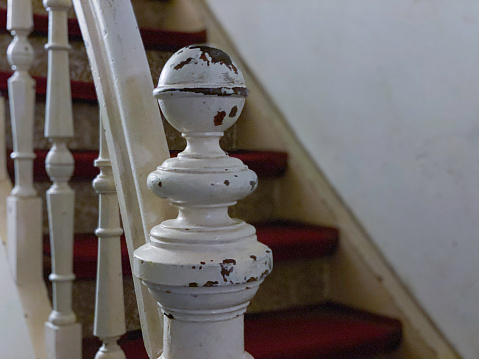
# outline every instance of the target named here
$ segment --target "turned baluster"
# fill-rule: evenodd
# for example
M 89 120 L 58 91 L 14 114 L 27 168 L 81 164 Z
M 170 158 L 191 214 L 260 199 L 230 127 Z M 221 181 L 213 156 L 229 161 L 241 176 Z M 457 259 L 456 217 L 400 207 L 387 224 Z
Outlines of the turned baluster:
M 240 220 L 229 217 L 227 208 L 252 192 L 257 187 L 257 176 L 239 160 L 230 157 L 219 147 L 219 140 L 225 130 L 234 124 L 242 110 L 247 92 L 241 72 L 224 51 L 206 46 L 191 46 L 175 53 L 166 64 L 160 77 L 158 86 L 154 92 L 164 116 L 187 139 L 187 148 L 175 158 L 169 159 L 148 176 L 148 186 L 157 196 L 169 199 L 180 211 L 176 219 L 165 221 L 151 229 L 149 242 L 134 252 L 134 274 L 146 284 L 158 303 L 165 318 L 163 359 L 237 359 L 251 357 L 244 349 L 244 311 L 265 277 L 272 270 L 272 255 L 268 248 L 257 241 L 254 227 Z
M 100 168 L 100 173 L 92 183 L 99 196 L 99 221 L 98 228 L 95 233 L 98 237 L 98 256 L 94 335 L 100 338 L 103 343 L 94 359 L 124 359 L 125 355 L 117 343 L 118 339 L 126 332 L 125 323 L 121 253 L 120 237 L 123 232 L 120 226 L 118 202 L 109 154 L 101 121 L 100 118 L 100 148 L 99 157 L 95 162 L 95 166 Z
M 73 273 L 73 238 L 74 204 L 75 195 L 68 183 L 73 173 L 74 167 L 74 159 L 66 144 L 69 139 L 73 137 L 73 125 L 68 54 L 70 47 L 68 43 L 67 13 L 71 5 L 70 0 L 44 0 L 44 5 L 49 14 L 49 36 L 46 48 L 48 52 L 48 75 L 45 132 L 45 137 L 49 138 L 52 145 L 46 159 L 46 170 L 53 183 L 47 193 L 47 198 L 52 264 L 52 273 L 49 277 L 53 286 L 53 309 L 45 325 L 46 345 L 49 358 L 55 359 L 66 358 L 81 359 L 81 326 L 76 320 L 76 316 L 72 309 L 72 282 L 75 277 Z
M 33 161 L 35 157 L 33 150 L 33 129 L 35 98 L 35 82 L 28 73 L 34 58 L 34 51 L 27 38 L 33 26 L 31 0 L 8 0 L 8 9 L 7 28 L 14 37 L 7 51 L 7 57 L 14 73 L 8 80 L 8 86 L 14 150 L 11 156 L 14 160 L 15 170 L 15 186 L 7 200 L 7 237 L 10 267 L 17 284 L 36 283 L 42 283 L 42 219 L 41 200 L 38 196 L 33 186 Z

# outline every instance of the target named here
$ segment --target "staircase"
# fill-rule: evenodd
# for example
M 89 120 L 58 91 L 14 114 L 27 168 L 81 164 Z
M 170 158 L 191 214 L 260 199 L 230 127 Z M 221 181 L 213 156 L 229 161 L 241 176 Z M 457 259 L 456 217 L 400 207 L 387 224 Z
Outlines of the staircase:
M 245 323 L 246 350 L 258 359 L 289 358 L 372 358 L 392 352 L 401 344 L 402 330 L 400 321 L 331 302 L 328 296 L 328 275 L 330 259 L 340 244 L 340 233 L 338 229 L 284 218 L 277 215 L 277 193 L 282 192 L 279 181 L 289 170 L 287 153 L 274 151 L 249 151 L 238 149 L 239 137 L 248 135 L 236 127 L 228 131 L 221 144 L 232 156 L 240 158 L 247 166 L 258 174 L 260 185 L 253 195 L 232 209 L 232 214 L 256 225 L 258 240 L 271 248 L 274 254 L 275 270 L 264 282 L 250 306 Z M 99 172 L 92 164 L 98 156 L 98 114 L 95 91 L 78 25 L 72 13 L 69 22 L 70 40 L 72 45 L 71 60 L 72 95 L 74 101 L 75 137 L 69 145 L 75 158 L 75 169 L 72 186 L 76 192 L 76 211 L 74 257 L 74 272 L 77 279 L 73 289 L 74 309 L 84 327 L 83 358 L 93 358 L 101 342 L 92 336 L 97 246 L 97 238 L 93 233 L 98 224 L 97 197 L 90 183 Z M 30 39 L 38 56 L 31 72 L 37 82 L 36 134 L 35 143 L 37 158 L 34 165 L 38 193 L 43 194 L 50 184 L 44 165 L 48 145 L 43 137 L 44 103 L 46 84 L 46 55 L 42 48 L 46 42 L 47 18 L 41 5 L 36 7 L 34 37 Z M 141 31 L 152 71 L 152 78 L 156 81 L 163 65 L 172 53 L 185 45 L 206 41 L 206 31 L 167 31 L 156 28 L 146 28 Z M 122 242 L 122 256 L 128 333 L 119 341 L 128 359 L 147 358 L 142 343 L 127 248 Z M 165 122 L 165 128 L 172 157 L 184 148 L 184 142 L 178 133 Z M 12 71 L 3 56 L 0 60 L 0 89 L 6 94 L 6 82 Z M 44 271 L 46 277 L 51 271 L 49 260 L 49 243 L 46 235 L 44 243 Z M 0 35 L 0 51 L 5 51 L 12 38 L 6 33 Z M 0 27 L 5 29 L 6 1 L 0 1 Z M 13 176 L 13 162 L 8 161 L 8 171 Z M 48 231 L 45 214 L 44 233 Z M 151 25 L 146 17 L 142 22 Z M 13 145 L 7 139 L 7 148 Z

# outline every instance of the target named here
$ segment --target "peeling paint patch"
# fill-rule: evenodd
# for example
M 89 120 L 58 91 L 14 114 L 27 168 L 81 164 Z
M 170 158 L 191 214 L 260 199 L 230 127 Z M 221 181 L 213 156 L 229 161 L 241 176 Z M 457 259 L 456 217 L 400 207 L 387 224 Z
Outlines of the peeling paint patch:
M 222 261 L 224 262 L 222 263 L 220 263 L 221 270 L 221 274 L 223 278 L 223 279 L 226 283 L 228 281 L 226 277 L 230 275 L 233 271 L 234 269 L 235 268 L 232 266 L 236 264 L 236 260 L 232 259 L 226 259 Z
M 195 59 L 193 58 L 189 58 L 181 62 L 175 66 L 174 67 L 175 70 L 179 70 L 185 66 L 186 65 L 190 63 Z
M 252 258 L 255 262 L 257 258 L 257 257 L 253 255 L 251 255 L 250 258 Z
M 229 186 L 230 182 L 227 180 L 225 180 L 224 183 L 226 186 Z
M 164 315 L 168 318 L 173 320 L 174 319 L 176 318 L 170 313 L 165 313 L 164 311 Z
M 216 286 L 218 285 L 218 281 L 208 281 L 202 286 L 205 287 L 211 287 Z
M 206 56 L 203 59 L 203 55 L 208 55 L 210 58 L 211 63 L 216 64 L 216 63 L 223 64 L 231 70 L 238 74 L 238 70 L 234 64 L 229 56 L 223 51 L 209 46 L 201 45 L 190 46 L 190 49 L 196 49 L 200 50 L 203 54 L 199 58 L 205 61 L 208 61 L 209 66 L 209 62 Z
M 231 118 L 236 116 L 238 109 L 237 105 L 236 107 L 235 105 L 231 110 L 229 114 L 230 119 Z
M 214 116 L 214 122 L 215 126 L 219 126 L 223 124 L 223 121 L 226 115 L 226 112 L 224 111 L 218 111 L 217 115 Z
M 190 283 L 189 283 L 188 287 L 198 287 L 198 283 L 194 282 Z

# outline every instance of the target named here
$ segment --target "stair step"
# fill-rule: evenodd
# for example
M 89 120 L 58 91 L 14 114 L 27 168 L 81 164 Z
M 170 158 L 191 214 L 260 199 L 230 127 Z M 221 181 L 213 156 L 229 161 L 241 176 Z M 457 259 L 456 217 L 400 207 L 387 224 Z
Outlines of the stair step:
M 293 260 L 303 260 L 331 255 L 337 248 L 339 241 L 339 232 L 336 228 L 306 224 L 299 222 L 277 220 L 264 223 L 255 224 L 258 240 L 271 248 L 272 250 L 275 262 Z
M 238 158 L 244 162 L 251 170 L 255 171 L 260 178 L 272 178 L 279 177 L 285 173 L 287 166 L 287 154 L 283 152 L 265 151 L 234 151 L 229 153 L 230 156 Z M 72 181 L 92 181 L 98 175 L 99 171 L 93 164 L 95 159 L 98 158 L 98 151 L 94 150 L 86 151 L 76 150 L 72 151 L 75 162 L 75 168 Z M 34 178 L 35 182 L 50 181 L 45 169 L 45 159 L 48 153 L 48 150 L 35 150 L 36 158 L 34 161 Z M 7 160 L 7 168 L 11 178 L 13 178 L 14 172 L 14 167 L 13 160 L 10 158 L 11 150 L 9 150 Z M 179 151 L 171 151 L 171 156 L 176 156 Z
M 271 248 L 273 252 L 275 263 L 294 260 L 303 260 L 313 258 L 318 258 L 329 255 L 333 253 L 338 244 L 338 230 L 334 228 L 311 225 L 297 222 L 277 221 L 267 223 L 263 223 L 256 226 L 258 240 Z M 97 237 L 93 234 L 76 234 L 74 245 L 74 273 L 78 279 L 92 279 L 96 277 L 97 255 Z M 124 275 L 131 275 L 131 271 L 127 247 L 123 237 L 121 242 L 122 254 L 122 265 Z M 44 237 L 44 251 L 45 257 L 44 268 L 45 276 L 51 273 L 50 256 L 50 248 L 48 236 Z
M 172 31 L 157 29 L 141 28 L 140 31 L 144 46 L 146 50 L 176 51 L 185 46 L 196 43 L 202 43 L 206 42 L 206 30 L 202 30 L 197 32 L 186 32 Z M 34 14 L 33 17 L 34 24 L 33 35 L 42 36 L 48 36 L 48 15 Z M 72 18 L 68 18 L 69 41 L 82 41 L 81 31 L 77 19 Z M 0 31 L 6 31 L 7 19 L 7 9 L 0 9 Z
M 71 90 L 72 100 L 78 100 L 90 102 L 97 102 L 97 97 L 94 82 L 76 81 L 71 80 Z M 31 76 L 36 82 L 36 94 L 42 96 L 46 96 L 47 86 L 47 78 L 42 76 Z M 5 91 L 5 95 L 8 96 L 7 89 L 8 91 L 8 79 L 12 76 L 13 72 L 11 71 L 0 71 L 0 90 Z
M 402 327 L 400 321 L 386 317 L 373 314 L 334 303 L 327 303 L 321 305 L 302 307 L 272 312 L 267 312 L 256 314 L 245 314 L 245 349 L 256 359 L 315 359 L 320 358 L 324 359 L 369 358 L 395 350 L 400 344 L 402 337 Z M 143 345 L 140 330 L 129 333 L 122 338 L 120 343 L 128 359 L 139 359 L 148 358 Z M 84 358 L 92 358 L 100 344 L 97 338 L 88 338 L 83 341 Z
M 245 323 L 245 334 L 246 350 L 257 359 L 275 359 L 290 358 L 313 359 L 320 358 L 324 359 L 341 358 L 367 358 L 396 349 L 400 345 L 402 334 L 402 327 L 400 321 L 354 309 L 341 305 L 330 303 L 319 306 L 311 306 L 291 309 L 276 312 L 247 315 L 248 319 Z

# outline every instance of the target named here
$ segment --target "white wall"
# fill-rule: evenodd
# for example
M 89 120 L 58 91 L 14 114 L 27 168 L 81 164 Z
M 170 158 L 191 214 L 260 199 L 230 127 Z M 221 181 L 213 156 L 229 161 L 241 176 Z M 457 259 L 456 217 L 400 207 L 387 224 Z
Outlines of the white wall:
M 273 98 L 307 149 L 372 237 L 403 281 L 464 358 L 479 358 L 479 1 L 470 0 L 207 0 L 249 66 Z

